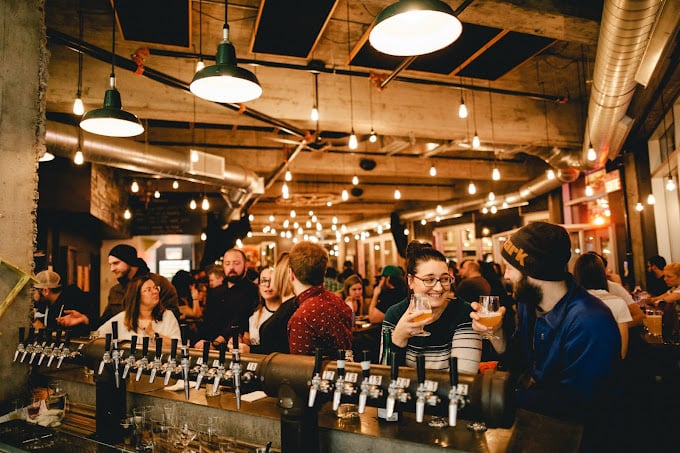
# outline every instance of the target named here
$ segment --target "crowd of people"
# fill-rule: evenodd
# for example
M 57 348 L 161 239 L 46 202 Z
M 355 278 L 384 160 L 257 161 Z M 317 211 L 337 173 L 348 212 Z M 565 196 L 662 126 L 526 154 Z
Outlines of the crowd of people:
M 476 374 L 484 361 L 515 375 L 518 418 L 534 422 L 537 413 L 547 425 L 556 420 L 574 423 L 586 451 L 611 448 L 621 400 L 622 366 L 628 353 L 629 329 L 641 325 L 645 313 L 610 271 L 605 258 L 591 251 L 576 258 L 571 274 L 567 268 L 571 255 L 571 242 L 564 227 L 536 221 L 518 230 L 503 245 L 504 273 L 500 265 L 467 258 L 457 265 L 429 244 L 415 241 L 407 246 L 405 266 L 384 265 L 371 288 L 348 260 L 340 273 L 329 266 L 328 252 L 318 244 L 303 241 L 280 255 L 273 266 L 249 273 L 246 254 L 240 249 L 227 249 L 221 266 L 211 266 L 199 273 L 179 271 L 171 281 L 151 271 L 132 246 L 120 244 L 109 250 L 109 269 L 119 281 L 111 290 L 98 327 L 90 324 L 96 318 L 74 286 L 61 287 L 59 275 L 49 270 L 38 273 L 34 287 L 35 326 L 60 326 L 81 333 L 97 329 L 101 335 L 109 332 L 117 320 L 120 340 L 147 336 L 181 340 L 201 349 L 206 342 L 215 349 L 225 342 L 230 349 L 265 354 L 276 352 L 312 355 L 318 348 L 333 358 L 338 350 L 369 349 L 375 362 L 385 348 L 380 335 L 357 336 L 356 319 L 391 330 L 390 349 L 401 366 L 415 367 L 417 355 L 424 355 L 427 369 L 448 369 L 450 356 L 457 356 L 459 372 Z M 668 263 L 659 256 L 648 259 L 650 303 L 676 303 L 680 298 L 680 263 Z M 480 322 L 479 296 L 500 295 L 502 322 L 490 327 Z M 428 297 L 432 314 L 423 320 L 410 308 L 413 297 Z

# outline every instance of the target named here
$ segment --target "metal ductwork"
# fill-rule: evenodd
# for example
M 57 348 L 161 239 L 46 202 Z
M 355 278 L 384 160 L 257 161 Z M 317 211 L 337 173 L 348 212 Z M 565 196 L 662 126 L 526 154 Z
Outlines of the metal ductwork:
M 633 125 L 633 120 L 626 115 L 637 85 L 635 77 L 644 55 L 663 0 L 605 0 L 604 4 L 593 76 L 593 80 L 588 111 L 588 119 L 585 131 L 583 153 L 584 157 L 590 142 L 599 156 L 593 167 L 599 167 L 618 155 Z
M 218 186 L 227 206 L 223 213 L 224 227 L 230 222 L 239 218 L 241 209 L 253 196 L 264 194 L 264 181 L 256 173 L 239 166 L 224 166 L 221 175 L 198 171 L 192 167 L 188 153 L 182 153 L 128 139 L 113 138 L 83 133 L 81 147 L 88 161 L 104 165 L 132 171 Z M 48 150 L 54 154 L 70 157 L 78 145 L 78 137 L 79 131 L 77 127 L 49 120 L 46 129 L 46 145 Z

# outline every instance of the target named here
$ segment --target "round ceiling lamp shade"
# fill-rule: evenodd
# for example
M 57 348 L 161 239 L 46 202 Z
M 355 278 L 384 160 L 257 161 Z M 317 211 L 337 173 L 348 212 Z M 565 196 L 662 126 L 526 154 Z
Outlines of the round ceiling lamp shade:
M 122 106 L 120 94 L 114 86 L 112 81 L 112 87 L 105 92 L 104 104 L 102 108 L 89 111 L 83 116 L 80 122 L 80 127 L 86 131 L 95 134 L 114 137 L 130 137 L 139 135 L 144 132 L 144 128 L 136 115 L 122 109 Z
M 234 46 L 227 39 L 225 30 L 225 40 L 218 45 L 215 65 L 208 66 L 196 73 L 190 85 L 190 91 L 197 96 L 210 101 L 222 103 L 243 103 L 259 98 L 262 93 L 262 89 L 256 76 L 251 72 L 237 66 Z
M 459 38 L 462 32 L 462 25 L 449 5 L 440 0 L 401 0 L 384 9 L 376 18 L 374 26 L 369 35 L 369 42 L 377 50 L 388 55 L 401 56 L 411 56 L 427 54 L 445 48 Z

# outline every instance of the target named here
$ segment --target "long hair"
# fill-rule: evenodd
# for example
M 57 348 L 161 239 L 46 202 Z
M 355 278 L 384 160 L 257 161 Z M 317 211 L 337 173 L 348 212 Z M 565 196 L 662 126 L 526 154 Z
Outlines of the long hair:
M 293 292 L 289 276 L 289 252 L 282 252 L 278 257 L 274 267 L 274 271 L 272 275 L 272 280 L 271 284 L 276 290 L 281 298 L 282 302 L 294 295 Z
M 129 282 L 126 288 L 125 294 L 123 298 L 123 305 L 125 308 L 124 325 L 130 330 L 136 332 L 138 328 L 138 321 L 140 312 L 141 292 L 142 286 L 145 282 L 150 281 L 154 282 L 154 285 L 158 285 L 153 279 L 147 276 L 148 277 L 134 279 Z M 159 303 L 152 309 L 152 318 L 156 321 L 161 321 L 166 308 L 159 296 Z
M 343 288 L 341 291 L 343 301 L 349 296 L 349 291 L 350 287 L 358 283 L 362 283 L 362 295 L 364 289 L 363 282 L 362 278 L 356 274 L 352 274 L 345 279 L 343 283 Z
M 406 264 L 407 274 L 415 275 L 417 266 L 422 262 L 433 261 L 431 260 L 447 263 L 445 256 L 428 243 L 417 241 L 411 241 L 406 248 Z

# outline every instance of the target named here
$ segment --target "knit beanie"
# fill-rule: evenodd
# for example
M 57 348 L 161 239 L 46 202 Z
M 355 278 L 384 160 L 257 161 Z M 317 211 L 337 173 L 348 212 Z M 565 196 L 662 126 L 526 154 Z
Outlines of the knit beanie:
M 565 280 L 567 273 L 567 264 L 571 256 L 571 240 L 566 230 L 562 226 L 544 222 L 535 222 L 522 227 L 509 238 L 504 244 L 501 253 L 507 262 L 524 274 L 539 280 L 552 281 Z
M 139 267 L 139 260 L 137 256 L 137 252 L 135 248 L 129 245 L 125 244 L 119 244 L 114 246 L 109 253 L 109 256 L 113 256 L 117 258 L 131 266 Z

